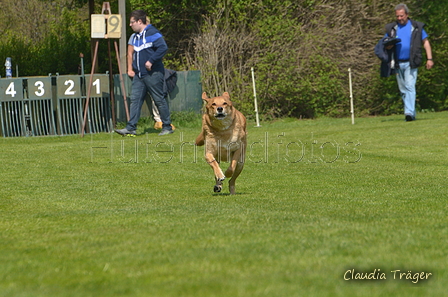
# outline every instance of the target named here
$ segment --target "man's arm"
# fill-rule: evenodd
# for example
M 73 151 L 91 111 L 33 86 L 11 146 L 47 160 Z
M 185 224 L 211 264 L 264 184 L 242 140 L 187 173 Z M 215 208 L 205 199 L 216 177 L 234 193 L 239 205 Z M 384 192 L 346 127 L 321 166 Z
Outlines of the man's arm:
M 161 37 L 154 41 L 153 46 L 153 47 L 155 50 L 150 60 L 149 61 L 151 65 L 155 63 L 157 61 L 162 59 L 167 52 L 168 51 L 168 47 L 163 37 Z
M 135 76 L 135 72 L 134 72 L 132 67 L 133 57 L 134 50 L 133 45 L 128 44 L 127 51 L 127 72 L 128 76 L 132 78 Z
M 156 40 L 155 40 L 153 44 L 153 48 L 155 48 L 155 50 L 150 60 L 146 61 L 145 66 L 148 71 L 151 71 L 152 67 L 153 64 L 157 61 L 162 59 L 168 50 L 167 44 L 166 43 L 163 37 L 161 37 Z
M 434 64 L 433 59 L 431 46 L 429 41 L 426 37 L 423 41 L 423 46 L 426 52 L 427 61 L 426 64 L 426 69 L 430 69 L 432 68 Z

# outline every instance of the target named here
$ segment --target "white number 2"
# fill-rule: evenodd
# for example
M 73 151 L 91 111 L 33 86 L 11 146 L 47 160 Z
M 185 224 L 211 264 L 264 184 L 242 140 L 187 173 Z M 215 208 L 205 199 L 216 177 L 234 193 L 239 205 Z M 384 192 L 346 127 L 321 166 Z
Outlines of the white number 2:
M 75 95 L 75 91 L 73 91 L 74 86 L 75 84 L 73 80 L 66 80 L 64 84 L 65 85 L 69 85 L 69 86 L 66 90 L 64 94 L 67 95 Z

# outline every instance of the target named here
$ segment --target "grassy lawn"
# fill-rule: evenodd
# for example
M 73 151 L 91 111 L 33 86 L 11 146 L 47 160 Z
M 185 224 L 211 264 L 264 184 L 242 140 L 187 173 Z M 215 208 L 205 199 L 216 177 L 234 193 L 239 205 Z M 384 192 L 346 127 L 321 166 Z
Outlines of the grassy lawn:
M 334 296 L 445 296 L 448 289 L 448 256 L 447 183 L 448 153 L 447 112 L 420 114 L 416 122 L 405 122 L 403 116 L 359 118 L 353 126 L 350 119 L 282 120 L 255 127 L 255 123 L 249 123 L 247 161 L 236 187 L 237 195 L 229 196 L 226 182 L 223 193 L 215 194 L 212 170 L 202 159 L 203 148 L 191 145 L 201 129 L 196 124 L 175 123 L 179 127 L 174 134 L 160 137 L 148 126 L 139 128 L 139 136 L 131 138 L 105 133 L 84 136 L 0 138 L 1 185 L 0 193 L 0 296 Z M 352 279 L 369 274 L 382 279 L 372 280 Z

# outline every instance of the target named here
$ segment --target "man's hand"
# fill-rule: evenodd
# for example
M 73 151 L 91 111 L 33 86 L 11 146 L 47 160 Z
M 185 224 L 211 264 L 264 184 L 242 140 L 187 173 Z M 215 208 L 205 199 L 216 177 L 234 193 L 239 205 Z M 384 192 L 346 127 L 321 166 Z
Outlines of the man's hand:
M 135 76 L 135 72 L 132 70 L 128 70 L 127 73 L 130 78 L 133 78 Z
M 149 71 L 150 71 L 152 67 L 152 63 L 149 61 L 148 60 L 145 64 L 145 68 Z
M 426 65 L 426 69 L 428 69 L 428 70 L 432 68 L 434 64 L 435 63 L 431 60 L 427 60 Z

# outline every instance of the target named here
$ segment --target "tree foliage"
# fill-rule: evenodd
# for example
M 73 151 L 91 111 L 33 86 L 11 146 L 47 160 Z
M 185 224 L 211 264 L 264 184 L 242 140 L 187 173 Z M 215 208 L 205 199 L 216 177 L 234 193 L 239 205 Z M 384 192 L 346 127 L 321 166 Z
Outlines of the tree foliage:
M 394 20 L 394 4 L 384 1 L 349 1 L 307 0 L 291 1 L 249 0 L 242 2 L 228 0 L 226 8 L 231 12 L 226 12 L 216 9 L 211 12 L 198 33 L 191 40 L 192 45 L 187 52 L 187 64 L 203 71 L 205 89 L 216 95 L 224 90 L 235 94 L 247 113 L 251 112 L 250 107 L 252 100 L 250 68 L 256 68 L 258 97 L 263 115 L 277 116 L 313 117 L 319 115 L 344 116 L 349 113 L 349 95 L 348 68 L 353 72 L 353 88 L 357 112 L 363 114 L 388 114 L 402 112 L 402 105 L 395 78 L 381 79 L 379 75 L 380 62 L 373 53 L 373 48 L 378 40 L 383 36 L 385 24 Z M 446 73 L 446 56 L 438 53 L 446 42 L 445 31 L 446 3 L 441 3 L 410 1 L 411 17 L 427 22 L 437 67 L 429 71 L 421 67 L 418 86 L 418 104 L 421 109 L 446 110 L 446 88 L 444 84 Z M 436 30 L 430 31 L 431 26 L 437 26 Z M 234 51 L 239 51 L 239 55 L 232 55 Z M 437 24 L 430 23 L 438 18 Z
M 90 34 L 88 10 L 82 5 L 81 1 L 67 0 L 50 1 L 28 0 L 18 0 L 16 1 L 5 1 L 5 5 L 1 11 L 0 33 L 3 37 L 0 42 L 0 57 L 11 57 L 14 65 L 19 65 L 20 76 L 45 75 L 58 72 L 62 74 L 78 73 L 80 62 L 79 57 L 80 53 L 90 53 Z M 31 20 L 25 23 L 27 19 Z
M 381 79 L 379 75 L 380 62 L 373 53 L 374 46 L 384 33 L 384 25 L 394 20 L 394 4 L 384 0 L 215 0 L 211 1 L 201 0 L 157 1 L 127 0 L 127 10 L 142 9 L 147 11 L 152 23 L 163 32 L 170 49 L 165 61 L 168 67 L 180 70 L 201 70 L 203 88 L 211 95 L 216 95 L 228 90 L 240 109 L 250 117 L 254 111 L 251 68 L 255 73 L 259 109 L 265 117 L 291 116 L 295 117 L 336 116 L 345 116 L 349 114 L 349 98 L 348 69 L 351 68 L 356 112 L 364 115 L 387 114 L 402 112 L 402 105 L 395 78 Z M 88 7 L 88 0 L 2 0 L 2 9 L 0 13 L 0 33 L 3 37 L 0 43 L 0 58 L 10 56 L 20 65 L 21 75 L 45 75 L 49 73 L 77 73 L 79 65 L 79 53 L 85 53 L 86 69 L 90 68 L 90 39 Z M 418 107 L 423 110 L 448 110 L 447 66 L 448 60 L 447 48 L 448 5 L 445 1 L 409 0 L 410 17 L 425 22 L 433 50 L 435 67 L 429 71 L 421 66 L 417 85 Z M 105 71 L 110 68 L 107 61 L 100 61 L 99 71 Z M 23 15 L 33 21 L 23 25 Z M 117 10 L 115 2 L 111 2 L 113 12 Z M 96 9 L 99 14 L 101 4 L 96 2 Z M 100 51 L 108 51 L 104 43 Z

